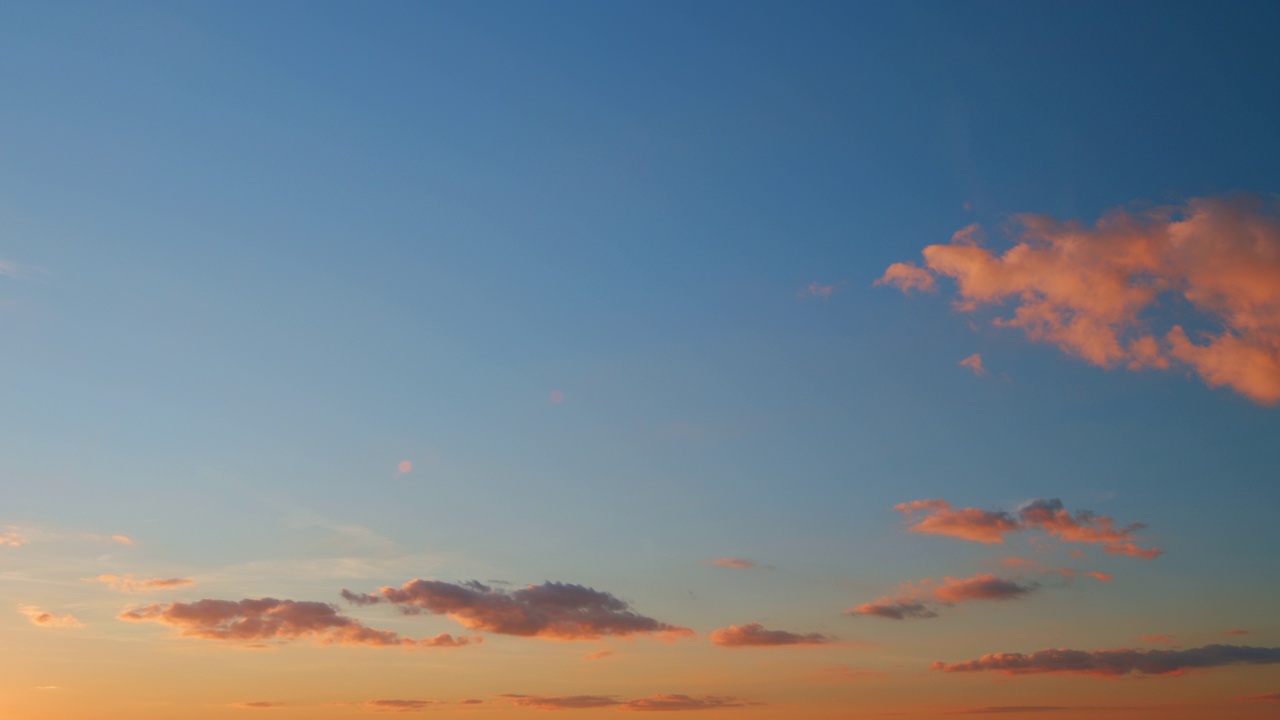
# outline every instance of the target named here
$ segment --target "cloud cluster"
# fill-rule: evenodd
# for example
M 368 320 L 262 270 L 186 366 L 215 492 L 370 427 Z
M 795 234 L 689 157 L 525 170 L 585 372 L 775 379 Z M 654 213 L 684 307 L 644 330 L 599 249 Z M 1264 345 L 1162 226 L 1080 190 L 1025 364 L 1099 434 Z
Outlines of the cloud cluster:
M 895 596 L 887 596 L 873 602 L 860 605 L 845 611 L 849 615 L 865 615 L 897 620 L 934 618 L 938 615 L 936 609 L 938 605 L 952 605 L 963 602 L 986 600 L 1006 600 L 1020 598 L 1037 589 L 1035 584 L 1022 584 L 987 573 L 965 578 L 946 578 L 941 582 L 926 580 L 908 584 Z
M 627 700 L 620 700 L 613 696 L 601 695 L 586 695 L 560 696 L 507 694 L 500 696 L 517 705 L 545 710 L 588 709 L 612 707 L 618 710 L 648 712 L 671 712 L 743 707 L 758 704 L 743 701 L 727 696 L 704 696 L 698 697 L 681 694 L 661 694 Z
M 56 628 L 81 628 L 85 625 L 71 614 L 58 616 L 33 605 L 21 605 L 18 611 L 27 616 L 31 623 L 41 627 Z
M 1241 664 L 1280 664 L 1280 648 L 1269 648 L 1215 644 L 1198 648 L 1165 650 L 1129 649 L 1086 651 L 1067 649 L 1044 649 L 1028 655 L 1020 653 L 1002 653 L 985 655 L 977 659 L 956 663 L 934 662 L 930 668 L 949 673 L 991 671 L 1013 674 L 1080 674 L 1104 677 L 1116 677 L 1130 674 L 1153 675 L 1179 675 L 1189 670 Z
M 759 623 L 748 623 L 741 626 L 734 625 L 713 631 L 710 636 L 711 643 L 724 647 L 757 647 L 791 645 L 814 645 L 832 642 L 833 638 L 817 633 L 802 634 L 779 630 L 767 630 Z
M 93 578 L 86 578 L 85 581 L 103 583 L 115 591 L 129 593 L 141 593 L 190 586 L 195 584 L 194 580 L 187 578 L 164 578 L 138 579 L 131 575 L 119 576 L 108 574 L 103 574 Z
M 183 637 L 236 642 L 256 642 L 310 638 L 322 644 L 421 647 L 457 647 L 481 639 L 464 636 L 455 637 L 446 633 L 420 640 L 401 637 L 395 632 L 370 628 L 355 619 L 339 614 L 336 607 L 327 603 L 260 598 L 236 601 L 205 599 L 190 603 L 155 604 L 123 611 L 117 617 L 121 620 L 133 622 L 156 622 L 173 628 Z
M 1280 199 L 1242 196 L 1192 199 L 1179 206 L 1138 211 L 1112 210 L 1091 227 L 1028 213 L 1014 217 L 1015 244 L 1000 255 L 982 246 L 980 229 L 973 225 L 955 234 L 949 244 L 930 245 L 923 249 L 924 266 L 895 262 L 875 284 L 895 286 L 904 291 L 934 291 L 937 277 L 952 278 L 960 295 L 954 306 L 965 313 L 993 303 L 1012 306 L 1012 315 L 995 319 L 995 326 L 1018 328 L 1034 341 L 1047 342 L 1098 367 L 1169 368 L 1176 363 L 1192 368 L 1211 387 L 1225 386 L 1258 403 L 1272 406 L 1280 401 Z M 1210 327 L 1189 334 L 1182 324 L 1169 320 L 1168 330 L 1156 330 L 1154 314 L 1171 309 L 1184 315 L 1183 323 L 1206 318 Z
M 397 588 L 383 586 L 377 593 L 359 594 L 342 589 L 342 597 L 358 606 L 391 602 L 407 614 L 425 613 L 446 615 L 466 627 L 500 634 L 563 640 L 593 639 L 605 636 L 629 636 L 658 634 L 669 637 L 694 635 L 691 629 L 667 624 L 634 612 L 628 603 L 606 592 L 575 584 L 548 582 L 511 591 L 493 588 L 477 581 L 458 584 L 432 580 L 414 579 Z
M 1007 534 L 1029 530 L 1040 530 L 1061 541 L 1100 545 L 1107 554 L 1119 554 L 1151 560 L 1162 553 L 1160 549 L 1139 547 L 1134 534 L 1145 526 L 1141 522 L 1120 526 L 1114 519 L 1084 510 L 1068 513 L 1059 499 L 1037 499 L 1023 506 L 1014 514 L 1001 510 L 983 510 L 975 508 L 954 508 L 949 502 L 939 499 L 927 499 L 898 504 L 894 508 L 908 518 L 910 532 L 946 536 L 988 544 L 1003 543 Z

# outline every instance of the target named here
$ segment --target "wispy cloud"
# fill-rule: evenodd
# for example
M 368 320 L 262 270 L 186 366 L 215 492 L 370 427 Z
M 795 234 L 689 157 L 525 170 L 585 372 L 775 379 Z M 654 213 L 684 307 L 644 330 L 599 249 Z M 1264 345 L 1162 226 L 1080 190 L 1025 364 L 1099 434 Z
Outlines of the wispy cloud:
M 359 606 L 391 602 L 407 614 L 425 613 L 446 615 L 468 628 L 508 635 L 566 640 L 593 639 L 606 636 L 662 635 L 668 637 L 689 636 L 695 634 L 690 629 L 668 624 L 636 613 L 628 603 L 606 592 L 575 584 L 551 582 L 510 591 L 491 587 L 477 581 L 458 584 L 432 580 L 414 579 L 397 588 L 383 586 L 377 593 L 361 594 L 342 589 L 342 597 Z
M 865 615 L 897 620 L 937 618 L 937 605 L 948 606 L 963 602 L 986 600 L 1008 600 L 1022 597 L 1036 590 L 1038 586 L 1033 584 L 1023 584 L 988 573 L 984 573 L 965 578 L 946 577 L 940 582 L 929 579 L 906 584 L 896 596 L 887 596 L 873 602 L 860 605 L 845 611 L 849 615 Z
M 798 291 L 797 296 L 799 299 L 812 298 L 829 299 L 837 290 L 837 286 L 830 284 L 825 284 L 817 281 L 813 281 Z
M 1252 702 L 1267 702 L 1280 703 L 1280 693 L 1268 693 L 1266 694 L 1262 694 L 1247 696 L 1238 699 L 1241 701 Z
M 250 702 L 229 703 L 227 707 L 242 709 L 274 709 L 283 706 L 283 703 L 270 701 L 254 701 Z
M 458 647 L 481 638 L 455 637 L 445 633 L 420 640 L 401 637 L 395 632 L 370 628 L 355 619 L 339 614 L 336 607 L 327 603 L 260 598 L 236 601 L 205 599 L 190 603 L 155 604 L 126 610 L 117 615 L 118 619 L 131 622 L 156 622 L 173 628 L 183 637 L 246 643 L 309 638 L 323 644 L 415 647 Z
M 759 567 L 757 562 L 747 559 L 732 557 L 725 557 L 714 560 L 707 561 L 709 564 L 721 567 L 735 569 L 751 569 Z
M 84 578 L 85 581 L 105 584 L 113 590 L 128 593 L 141 593 L 190 586 L 195 584 L 194 580 L 187 578 L 161 578 L 139 579 L 131 575 L 119 576 L 108 574 L 103 574 L 93 578 Z
M 949 673 L 993 671 L 1009 674 L 1079 674 L 1106 677 L 1116 677 L 1130 674 L 1151 675 L 1179 675 L 1189 670 L 1241 664 L 1257 665 L 1280 664 L 1280 648 L 1271 648 L 1225 645 L 1211 645 L 1198 648 L 1161 650 L 1129 649 L 1090 651 L 1067 649 L 1044 649 L 1028 655 L 1020 653 L 1001 653 L 985 655 L 977 659 L 956 663 L 934 662 L 931 669 Z
M 30 540 L 15 529 L 10 529 L 0 531 L 0 547 L 17 547 L 28 544 Z
M 958 364 L 969 369 L 977 376 L 984 376 L 988 373 L 983 364 L 983 357 L 979 354 L 975 353 L 959 361 Z
M 792 645 L 814 645 L 832 642 L 833 638 L 817 633 L 802 634 L 779 630 L 768 630 L 759 623 L 748 623 L 741 626 L 733 625 L 713 631 L 710 636 L 711 642 L 719 646 L 735 648 L 744 647 L 762 647 Z
M 441 701 L 410 699 L 380 699 L 364 702 L 363 706 L 376 711 L 389 712 L 415 712 L 424 710 L 428 708 L 442 704 Z
M 516 705 L 546 710 L 583 709 L 617 706 L 623 703 L 613 696 L 591 695 L 574 695 L 570 696 L 506 694 L 498 696 L 504 698 Z
M 1269 405 L 1280 402 L 1280 199 L 1246 196 L 1192 199 L 1183 204 L 1140 211 L 1112 210 L 1091 227 L 1075 221 L 1063 222 L 1044 215 L 1015 215 L 1015 244 L 1001 254 L 985 248 L 974 225 L 956 234 L 949 244 L 930 245 L 923 249 L 924 266 L 895 262 L 876 283 L 905 290 L 934 290 L 936 276 L 954 279 L 959 296 L 954 306 L 965 313 L 992 304 L 1013 305 L 1013 315 L 995 319 L 995 326 L 1021 329 L 1032 341 L 1049 343 L 1095 366 L 1167 369 L 1178 363 L 1191 368 L 1211 387 L 1226 386 L 1256 402 Z M 1182 303 L 1191 310 L 1184 320 L 1170 319 L 1167 330 L 1155 330 L 1150 314 L 1155 307 L 1175 307 Z M 1192 339 L 1180 323 L 1209 318 L 1215 326 Z M 1177 297 L 1178 303 L 1160 303 L 1165 297 Z
M 693 696 L 682 694 L 662 694 L 626 700 L 607 695 L 578 695 L 568 696 L 507 694 L 499 696 L 516 705 L 544 710 L 594 709 L 609 707 L 624 711 L 655 712 L 675 712 L 744 707 L 758 704 L 727 696 Z
M 59 616 L 33 605 L 21 605 L 18 610 L 29 619 L 31 623 L 41 627 L 54 628 L 82 628 L 85 624 L 69 614 Z

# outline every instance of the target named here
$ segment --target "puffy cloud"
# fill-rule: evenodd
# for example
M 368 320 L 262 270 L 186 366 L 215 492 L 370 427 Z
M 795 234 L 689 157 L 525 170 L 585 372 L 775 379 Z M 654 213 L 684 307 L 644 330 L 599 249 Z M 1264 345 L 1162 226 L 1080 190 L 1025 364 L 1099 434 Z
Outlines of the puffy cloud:
M 211 640 L 249 642 L 311 638 L 322 644 L 421 647 L 457 647 L 481 639 L 464 636 L 455 637 L 446 633 L 420 640 L 401 637 L 395 632 L 370 628 L 355 619 L 339 614 L 336 607 L 327 603 L 260 598 L 236 601 L 205 599 L 190 603 L 155 604 L 123 611 L 117 617 L 121 620 L 133 622 L 157 622 L 174 628 L 181 636 Z
M 627 636 L 659 634 L 668 637 L 689 636 L 695 634 L 690 629 L 667 624 L 634 612 L 628 603 L 606 592 L 575 584 L 548 582 L 511 591 L 493 588 L 474 580 L 458 584 L 432 580 L 414 579 L 397 588 L 383 586 L 377 593 L 357 594 L 344 589 L 341 596 L 357 605 L 388 603 L 397 605 L 408 614 L 426 613 L 444 614 L 468 628 L 509 635 L 567 640 L 594 639 L 604 636 Z
M 1015 244 L 1000 255 L 983 247 L 977 233 L 961 231 L 948 244 L 930 245 L 923 249 L 924 267 L 895 262 L 876 283 L 907 290 L 933 290 L 936 276 L 952 278 L 958 290 L 957 309 L 968 312 L 986 304 L 1013 305 L 1012 316 L 995 319 L 994 325 L 1019 329 L 1033 341 L 1051 343 L 1067 353 L 1104 368 L 1168 368 L 1178 362 L 1191 368 L 1211 387 L 1225 386 L 1258 403 L 1272 406 L 1280 401 L 1280 198 L 1240 197 L 1189 199 L 1185 204 L 1142 211 L 1112 210 L 1091 227 L 1032 214 L 1014 216 Z M 1213 325 L 1192 339 L 1180 324 L 1171 323 L 1165 331 L 1155 329 L 1154 309 L 1186 307 L 1188 317 Z
M 710 696 L 696 697 L 680 694 L 659 694 L 650 697 L 633 699 L 626 702 L 619 706 L 619 710 L 655 712 L 704 710 L 741 707 L 758 704 L 741 701 L 734 697 L 722 696 Z
M 955 508 L 946 500 L 930 499 L 899 504 L 894 508 L 908 518 L 910 532 L 946 536 L 990 544 L 1003 543 L 1007 534 L 1028 530 L 1040 530 L 1057 539 L 1066 542 L 1098 544 L 1109 554 L 1119 554 L 1151 560 L 1162 553 L 1161 549 L 1140 547 L 1135 541 L 1135 533 L 1145 527 L 1141 522 L 1119 527 L 1114 519 L 1085 510 L 1070 514 L 1059 499 L 1036 499 L 1019 509 L 1016 516 L 1006 511 L 971 508 Z
M 982 600 L 1005 600 L 1019 598 L 1037 589 L 1036 584 L 1025 585 L 987 573 L 965 578 L 945 578 L 940 582 L 928 579 L 905 585 L 897 597 L 885 597 L 871 603 L 866 603 L 847 610 L 846 615 L 867 615 L 899 620 L 911 618 L 922 619 L 937 617 L 936 605 L 952 605 L 962 602 Z
M 194 585 L 195 581 L 188 578 L 165 578 L 137 579 L 132 575 L 126 575 L 122 577 L 108 574 L 103 574 L 93 578 L 85 578 L 86 581 L 106 584 L 113 590 L 128 593 L 141 593 Z
M 710 636 L 711 642 L 722 647 L 752 647 L 794 645 L 811 645 L 829 643 L 833 639 L 818 633 L 799 634 L 786 631 L 765 629 L 760 623 L 748 623 L 741 626 L 734 625 L 713 631 Z
M 30 605 L 21 605 L 18 611 L 27 616 L 31 623 L 41 627 L 58 628 L 81 628 L 85 625 L 70 614 L 61 616 L 57 616 L 36 606 Z
M 716 566 L 735 569 L 750 569 L 758 567 L 758 564 L 754 561 L 747 559 L 732 557 L 726 557 L 707 562 Z
M 1131 674 L 1154 675 L 1179 675 L 1189 670 L 1239 664 L 1280 664 L 1280 649 L 1216 644 L 1198 648 L 1161 650 L 1129 649 L 1086 651 L 1067 649 L 1045 649 L 1026 655 L 1019 653 L 1001 653 L 985 655 L 978 659 L 955 663 L 934 662 L 931 669 L 947 672 L 967 672 L 994 671 L 1010 674 L 1081 674 L 1104 677 L 1116 677 Z
M 29 543 L 29 539 L 21 534 L 15 529 L 0 531 L 0 547 L 18 547 Z
M 984 376 L 987 372 L 983 365 L 983 360 L 980 354 L 975 353 L 961 360 L 958 364 L 971 370 L 975 375 Z

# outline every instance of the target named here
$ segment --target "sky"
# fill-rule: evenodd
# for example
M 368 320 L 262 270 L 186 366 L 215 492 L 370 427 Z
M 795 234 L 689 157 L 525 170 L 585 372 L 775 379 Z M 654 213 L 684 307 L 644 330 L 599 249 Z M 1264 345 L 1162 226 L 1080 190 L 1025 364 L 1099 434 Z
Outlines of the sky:
M 0 720 L 456 718 L 611 718 L 638 711 L 748 720 L 951 717 L 1263 720 L 1280 709 L 1280 484 L 1280 93 L 1276 3 L 924 2 L 0 2 L 0 636 Z

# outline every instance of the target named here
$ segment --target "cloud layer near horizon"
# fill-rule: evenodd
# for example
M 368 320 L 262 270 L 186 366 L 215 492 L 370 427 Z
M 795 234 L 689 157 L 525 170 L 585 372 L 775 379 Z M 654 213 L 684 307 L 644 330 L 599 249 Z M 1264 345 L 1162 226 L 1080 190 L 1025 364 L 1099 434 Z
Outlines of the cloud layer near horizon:
M 210 640 L 249 642 L 311 638 L 323 644 L 422 647 L 457 647 L 481 638 L 455 637 L 445 633 L 419 640 L 401 637 L 395 632 L 370 628 L 355 619 L 339 614 L 336 607 L 327 603 L 259 598 L 236 601 L 205 599 L 190 603 L 154 604 L 121 612 L 117 619 L 132 622 L 157 622 L 174 628 L 181 636 Z
M 982 246 L 982 230 L 974 224 L 956 233 L 949 244 L 929 245 L 923 249 L 923 268 L 909 262 L 892 264 L 875 284 L 895 286 L 904 291 L 935 291 L 937 276 L 954 279 L 959 295 L 954 307 L 967 313 L 985 305 L 1012 305 L 1013 316 L 994 319 L 995 326 L 1018 328 L 1034 341 L 1046 342 L 1095 366 L 1168 369 L 1176 363 L 1193 368 L 1210 387 L 1226 386 L 1259 404 L 1280 404 L 1280 198 L 1240 197 L 1193 198 L 1180 205 L 1137 211 L 1113 209 L 1091 227 L 1076 221 L 1063 222 L 1045 215 L 1023 214 L 1013 216 L 1015 245 L 999 254 Z M 1169 314 L 1166 330 L 1156 330 L 1156 313 Z M 1184 325 L 1209 319 L 1208 327 L 1185 329 Z
M 977 659 L 956 663 L 934 662 L 930 668 L 949 673 L 991 671 L 1013 674 L 1081 674 L 1105 677 L 1116 677 L 1130 674 L 1153 675 L 1177 675 L 1189 670 L 1240 664 L 1280 664 L 1280 648 L 1269 648 L 1215 644 L 1198 648 L 1165 650 L 1129 649 L 1086 651 L 1067 649 L 1044 649 L 1028 655 L 1020 653 L 1001 653 L 985 655 Z
M 377 593 L 361 594 L 342 589 L 342 597 L 357 606 L 384 603 L 396 604 L 405 614 L 444 614 L 468 628 L 508 635 L 566 640 L 593 639 L 603 636 L 629 636 L 658 634 L 670 637 L 694 635 L 693 630 L 664 623 L 634 612 L 628 603 L 606 592 L 575 584 L 548 582 L 511 591 L 496 589 L 474 580 L 459 584 L 432 580 L 414 579 L 397 588 L 383 586 Z

